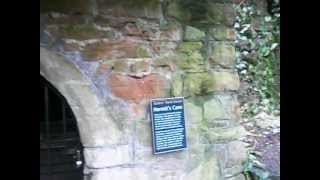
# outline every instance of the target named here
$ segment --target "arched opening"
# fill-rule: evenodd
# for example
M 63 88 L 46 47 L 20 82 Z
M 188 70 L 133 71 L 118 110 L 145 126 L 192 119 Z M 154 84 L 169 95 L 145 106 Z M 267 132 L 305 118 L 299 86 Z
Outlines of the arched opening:
M 40 180 L 83 180 L 83 148 L 80 139 L 76 119 L 68 103 L 64 97 L 53 85 L 40 75 Z

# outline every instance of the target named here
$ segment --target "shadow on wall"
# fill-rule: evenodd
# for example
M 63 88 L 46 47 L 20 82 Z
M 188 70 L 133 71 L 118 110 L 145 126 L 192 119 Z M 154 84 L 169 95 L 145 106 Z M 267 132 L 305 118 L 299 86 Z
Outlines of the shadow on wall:
M 48 12 L 50 11 L 54 11 L 64 13 L 69 13 L 74 14 L 72 13 L 81 14 L 86 14 L 91 12 L 91 8 L 96 0 L 40 0 L 40 13 Z M 107 5 L 130 7 L 140 7 L 142 6 L 155 7 L 159 4 L 160 0 L 101 0 L 96 3 L 101 3 Z
M 205 18 L 207 11 L 208 4 L 207 0 L 196 0 L 198 1 L 192 0 L 179 0 L 178 3 L 179 5 L 180 3 L 183 10 L 188 10 L 190 13 L 190 21 L 198 21 L 204 19 L 206 19 Z
M 79 13 L 83 14 L 91 12 L 90 11 L 90 6 L 91 0 L 40 0 L 40 13 L 48 12 L 50 11 L 54 11 L 64 13 Z

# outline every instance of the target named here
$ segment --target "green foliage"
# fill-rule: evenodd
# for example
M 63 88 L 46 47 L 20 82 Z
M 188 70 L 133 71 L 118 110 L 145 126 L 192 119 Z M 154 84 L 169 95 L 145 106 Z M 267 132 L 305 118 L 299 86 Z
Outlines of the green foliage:
M 237 33 L 236 47 L 237 67 L 239 73 L 242 81 L 248 81 L 252 86 L 247 90 L 252 92 L 260 98 L 258 102 L 249 104 L 245 110 L 245 114 L 250 116 L 256 114 L 261 111 L 264 111 L 270 113 L 280 113 L 280 93 L 279 82 L 280 70 L 279 72 L 280 64 L 280 59 L 279 55 L 280 51 L 280 9 L 276 2 L 272 4 L 272 14 L 264 17 L 259 16 L 260 12 L 256 8 L 254 2 L 248 2 L 236 6 L 235 8 L 238 14 L 235 26 Z M 256 26 L 257 20 L 259 24 Z
M 268 172 L 263 170 L 263 167 L 264 165 L 260 163 L 257 159 L 255 155 L 254 155 L 249 151 L 247 151 L 247 158 L 245 162 L 244 161 L 244 166 L 243 173 L 245 176 L 246 180 L 255 179 L 257 179 L 252 177 L 253 175 L 257 177 L 258 179 L 259 180 L 268 180 L 270 175 Z

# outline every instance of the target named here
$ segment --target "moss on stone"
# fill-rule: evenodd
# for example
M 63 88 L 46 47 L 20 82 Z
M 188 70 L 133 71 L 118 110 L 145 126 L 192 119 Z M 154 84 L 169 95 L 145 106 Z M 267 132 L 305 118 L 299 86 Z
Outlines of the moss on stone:
M 85 56 L 88 60 L 95 60 L 99 55 L 105 51 L 105 45 L 102 43 L 96 43 L 94 47 L 89 48 L 85 48 L 84 52 L 83 52 Z
M 206 34 L 202 31 L 196 28 L 191 26 L 187 26 L 185 30 L 185 35 L 184 40 L 189 41 L 200 41 L 204 39 L 205 35 Z
M 225 26 L 217 26 L 217 27 L 210 29 L 209 34 L 216 40 L 220 40 L 218 41 L 225 40 L 234 40 L 235 38 L 235 30 L 233 28 L 229 28 Z
M 141 47 L 138 47 L 136 51 L 138 59 L 139 58 L 144 58 L 151 57 L 151 54 L 146 50 L 148 49 L 144 49 L 146 48 L 139 46 Z
M 171 95 L 174 97 L 178 97 L 182 96 L 183 88 L 183 79 L 181 74 L 178 74 L 174 75 L 174 76 L 171 83 Z
M 182 7 L 181 5 L 182 4 L 177 1 L 172 1 L 174 2 L 170 2 L 167 9 L 168 15 L 175 18 L 180 21 L 187 22 L 185 21 L 190 21 L 191 17 L 191 14 L 188 10 L 188 9 Z
M 206 17 L 203 21 L 208 23 L 217 24 L 222 24 L 225 19 L 225 15 L 223 11 L 224 7 L 224 5 L 219 3 L 211 3 L 209 4 L 208 5 L 208 10 L 206 16 Z
M 94 24 L 83 24 L 79 25 L 68 25 L 60 28 L 60 31 L 63 36 L 67 38 L 83 40 L 87 39 L 98 38 L 109 38 L 113 36 L 113 34 L 112 33 L 108 31 L 107 32 L 98 30 L 92 25 Z
M 175 62 L 179 68 L 185 71 L 186 72 L 204 72 L 205 70 L 204 60 L 200 52 L 196 51 L 189 54 L 182 54 L 184 53 L 177 54 L 177 56 L 175 58 Z
M 136 75 L 144 72 L 148 72 L 150 67 L 150 62 L 146 60 L 142 60 L 144 61 L 140 61 L 133 63 L 130 67 L 130 73 L 132 73 Z
M 240 80 L 238 75 L 237 72 L 221 71 L 216 71 L 212 72 L 213 76 L 212 76 L 215 83 L 213 90 L 216 91 L 234 90 L 238 90 L 240 86 Z
M 163 57 L 159 58 L 153 61 L 153 66 L 156 67 L 170 67 L 172 63 L 172 59 L 171 61 L 168 57 Z
M 224 42 L 218 42 L 214 44 L 213 49 L 212 56 L 211 54 L 210 60 L 213 65 L 219 65 L 226 68 L 231 68 L 234 66 L 235 60 L 235 47 L 232 45 L 228 44 Z
M 126 72 L 129 68 L 128 62 L 126 61 L 121 60 L 117 60 L 116 62 L 115 60 L 112 66 L 114 71 L 122 72 Z
M 41 1 L 40 6 L 40 12 L 47 12 L 51 11 L 67 13 L 90 13 L 91 0 L 45 0 L 45 1 Z
M 190 53 L 189 54 L 193 52 L 193 51 L 197 51 L 201 49 L 203 47 L 203 43 L 201 42 L 184 42 L 180 44 L 177 49 L 178 52 L 186 53 Z
M 193 73 L 187 74 L 185 79 L 184 80 L 184 92 L 183 92 L 185 96 L 190 96 L 203 95 L 213 92 L 214 86 L 215 84 L 213 79 L 211 75 L 207 72 L 203 73 Z

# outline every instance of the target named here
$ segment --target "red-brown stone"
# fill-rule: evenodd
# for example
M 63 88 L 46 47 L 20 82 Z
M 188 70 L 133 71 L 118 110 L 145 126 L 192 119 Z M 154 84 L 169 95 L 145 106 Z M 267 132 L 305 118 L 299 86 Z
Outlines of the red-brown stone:
M 100 60 L 106 59 L 127 58 L 137 58 L 141 56 L 139 53 L 139 48 L 140 48 L 145 44 L 138 39 L 131 37 L 127 37 L 126 39 L 117 41 L 103 42 L 96 43 L 88 45 L 85 49 L 85 54 L 87 58 L 91 59 Z
M 126 33 L 128 34 L 126 35 L 135 35 L 137 36 L 142 35 L 142 31 L 133 23 L 128 23 L 124 28 Z
M 102 73 L 101 74 L 106 72 L 110 70 L 112 67 L 111 65 L 107 64 L 100 64 L 98 69 L 98 73 Z
M 149 75 L 142 78 L 135 78 L 128 76 L 117 74 L 113 74 L 110 79 L 110 84 L 112 92 L 115 96 L 119 97 L 125 100 L 129 100 L 137 103 L 141 101 L 141 100 L 153 98 L 163 97 L 165 94 L 165 81 L 161 76 L 154 74 Z

